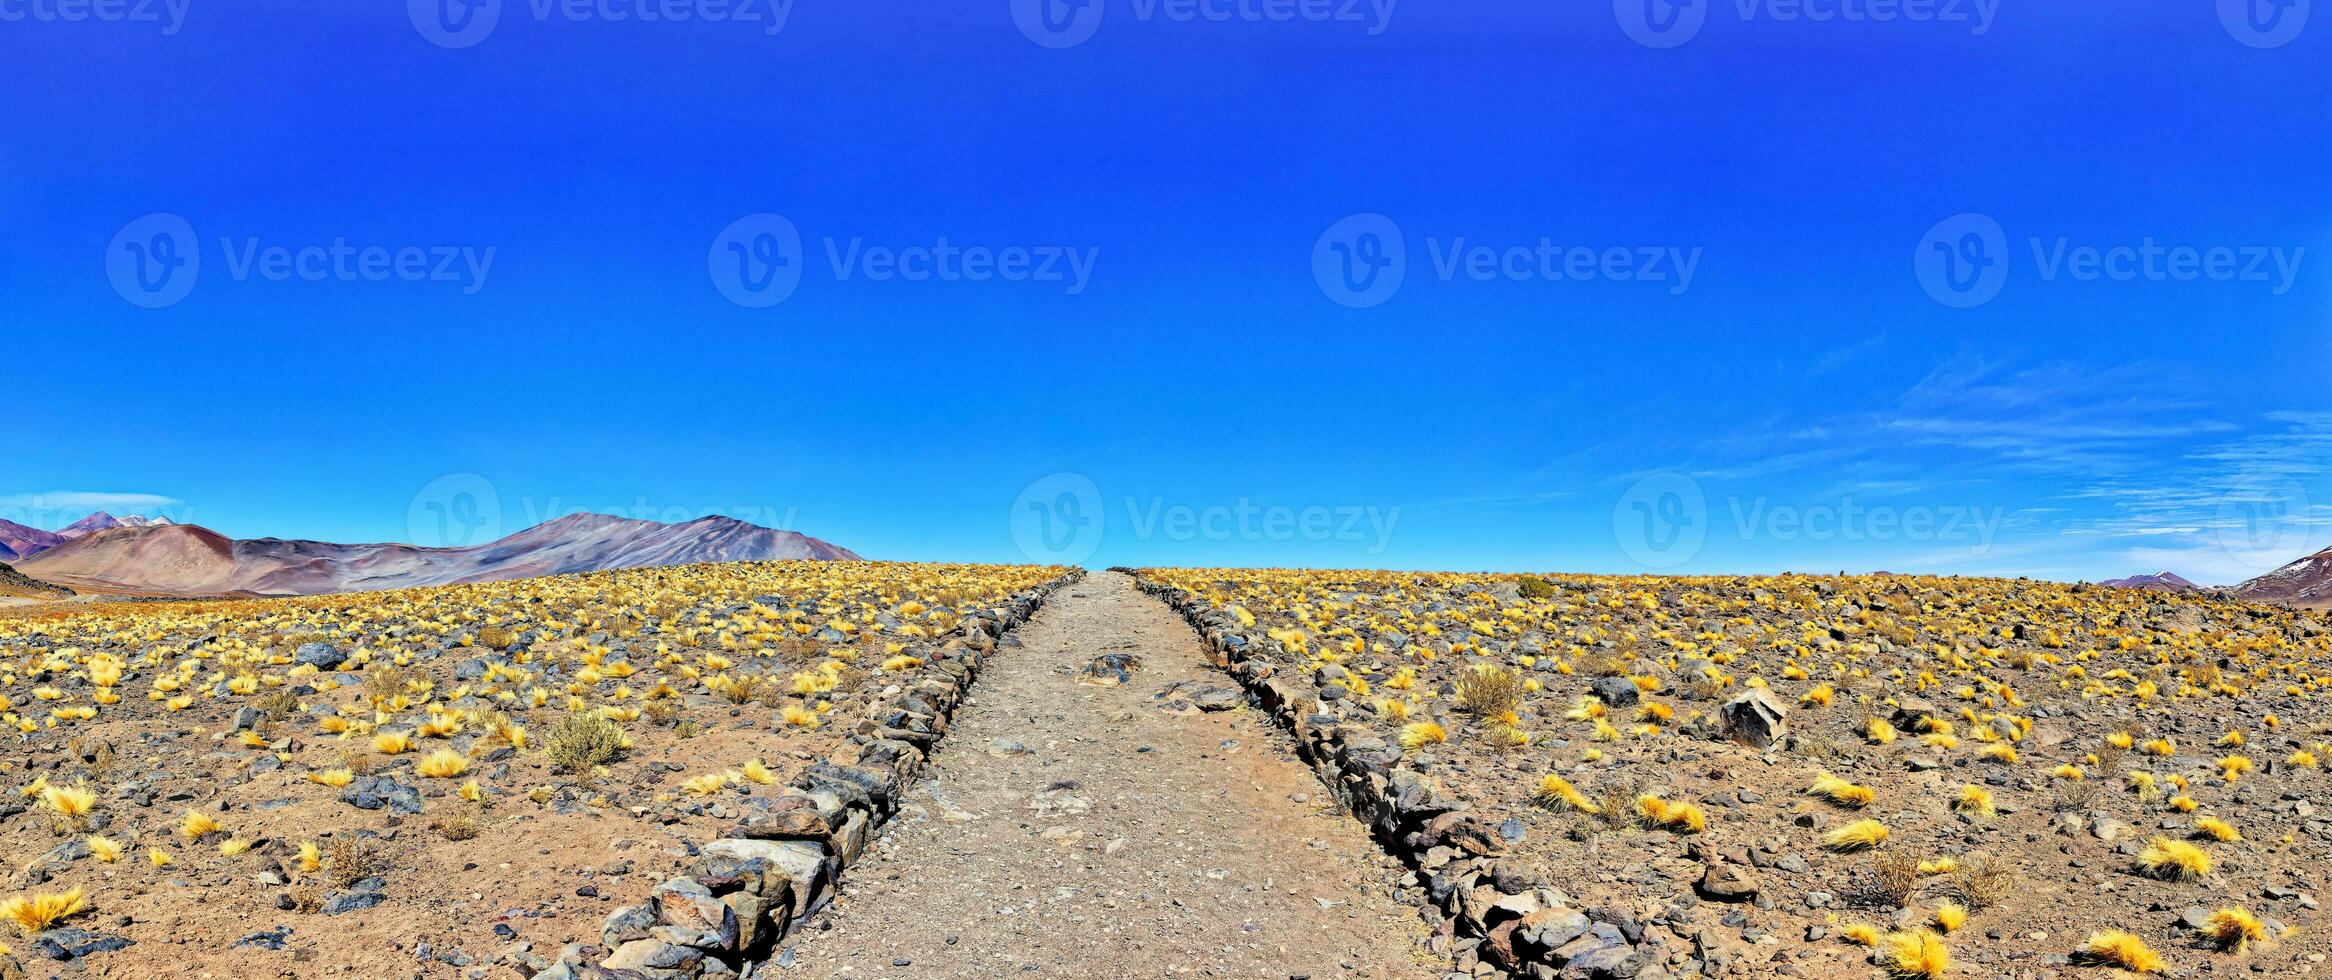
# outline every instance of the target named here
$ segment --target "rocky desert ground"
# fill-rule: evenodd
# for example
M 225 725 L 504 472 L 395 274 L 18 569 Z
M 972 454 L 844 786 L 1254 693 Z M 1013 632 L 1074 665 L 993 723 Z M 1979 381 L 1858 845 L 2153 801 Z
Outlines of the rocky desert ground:
M 2327 951 L 2316 893 L 2332 846 L 2324 667 L 2332 635 L 2314 614 L 2213 596 L 2006 580 L 1904 577 L 1656 578 L 1194 569 L 1121 570 L 775 561 L 607 572 L 491 584 L 277 600 L 36 602 L 0 612 L 0 718 L 18 741 L 0 811 L 10 868 L 1 976 L 699 977 L 1213 976 L 1232 977 L 2051 977 L 2318 973 Z

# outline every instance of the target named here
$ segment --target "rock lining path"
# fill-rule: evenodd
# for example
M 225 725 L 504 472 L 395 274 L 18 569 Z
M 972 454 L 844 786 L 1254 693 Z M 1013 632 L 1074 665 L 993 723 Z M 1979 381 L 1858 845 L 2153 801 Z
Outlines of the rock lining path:
M 1037 976 L 1073 978 L 1164 977 L 1440 978 L 1448 965 L 1424 952 L 1421 918 L 1389 895 L 1400 870 L 1333 802 L 1266 717 L 1248 707 L 1216 714 L 1164 710 L 1152 695 L 1178 681 L 1230 687 L 1233 683 L 1205 664 L 1199 639 L 1164 605 L 1140 593 L 1125 574 L 1098 573 L 1056 595 L 1019 634 L 1025 646 L 1001 649 L 987 667 L 889 833 L 847 877 L 833 909 L 807 932 L 777 974 L 874 979 Z M 1131 652 L 1144 662 L 1129 684 L 1111 688 L 1079 684 L 1078 673 L 1098 655 Z

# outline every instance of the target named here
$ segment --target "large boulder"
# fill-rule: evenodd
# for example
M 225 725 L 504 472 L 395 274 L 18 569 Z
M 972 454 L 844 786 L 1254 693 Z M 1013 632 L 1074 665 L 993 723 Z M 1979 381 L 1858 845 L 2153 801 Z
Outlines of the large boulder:
M 1764 689 L 1752 688 L 1727 702 L 1719 709 L 1725 736 L 1733 740 L 1762 750 L 1772 748 L 1787 732 L 1786 709 Z
M 1619 708 L 1632 706 L 1638 703 L 1640 696 L 1640 689 L 1629 677 L 1601 677 L 1592 682 L 1591 689 L 1597 698 L 1610 707 Z

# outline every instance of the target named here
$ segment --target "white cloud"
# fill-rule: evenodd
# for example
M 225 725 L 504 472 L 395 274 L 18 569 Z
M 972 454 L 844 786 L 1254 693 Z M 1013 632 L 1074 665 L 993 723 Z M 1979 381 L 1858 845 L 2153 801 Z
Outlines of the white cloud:
M 39 493 L 13 495 L 0 498 L 0 506 L 59 511 L 138 511 L 178 505 L 182 501 L 168 496 L 144 493 L 124 493 L 58 490 Z

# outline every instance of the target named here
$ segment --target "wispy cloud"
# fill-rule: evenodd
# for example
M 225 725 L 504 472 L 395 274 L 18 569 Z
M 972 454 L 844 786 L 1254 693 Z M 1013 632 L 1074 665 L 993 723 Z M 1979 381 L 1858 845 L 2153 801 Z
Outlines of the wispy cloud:
M 1831 350 L 1822 355 L 1808 372 L 1809 377 L 1820 377 L 1840 369 L 1857 359 L 1882 347 L 1888 336 L 1883 332 L 1858 342 Z
M 136 511 L 175 506 L 183 502 L 179 499 L 159 494 L 60 490 L 37 493 L 21 493 L 0 498 L 0 506 L 42 510 L 69 511 Z

